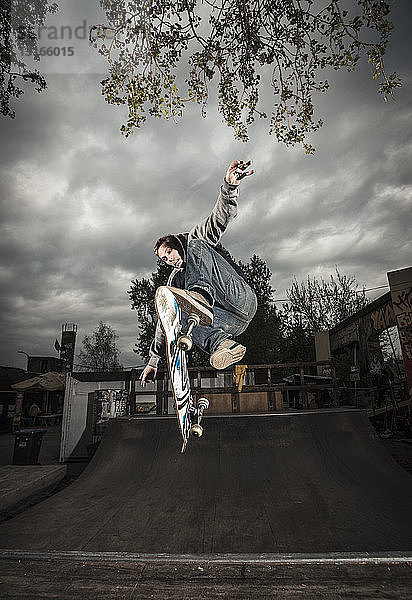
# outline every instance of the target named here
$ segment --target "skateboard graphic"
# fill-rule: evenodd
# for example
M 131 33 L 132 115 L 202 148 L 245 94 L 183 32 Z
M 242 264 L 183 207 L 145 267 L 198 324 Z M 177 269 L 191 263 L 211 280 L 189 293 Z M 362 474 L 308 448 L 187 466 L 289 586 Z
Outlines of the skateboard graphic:
M 190 314 L 187 319 L 187 330 L 182 334 L 182 314 L 181 309 L 172 291 L 161 285 L 156 291 L 155 300 L 156 311 L 161 322 L 166 339 L 167 357 L 169 371 L 176 408 L 179 429 L 183 439 L 181 452 L 185 452 L 190 435 L 194 437 L 200 437 L 203 432 L 201 422 L 204 411 L 209 407 L 209 401 L 205 398 L 201 398 L 195 407 L 191 391 L 189 375 L 187 367 L 186 352 L 191 349 L 192 345 L 191 333 L 194 327 L 198 325 L 200 320 L 197 314 Z

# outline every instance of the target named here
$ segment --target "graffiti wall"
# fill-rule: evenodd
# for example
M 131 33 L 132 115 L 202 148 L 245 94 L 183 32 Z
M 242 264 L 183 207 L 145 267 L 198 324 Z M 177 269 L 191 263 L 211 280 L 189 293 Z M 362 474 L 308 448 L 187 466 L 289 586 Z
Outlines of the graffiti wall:
M 338 353 L 346 348 L 355 348 L 366 364 L 369 374 L 378 375 L 383 370 L 384 362 L 379 340 L 379 335 L 384 331 L 397 325 L 408 387 L 412 391 L 412 267 L 387 273 L 390 291 L 378 298 L 358 312 L 329 331 L 332 355 Z
M 412 390 L 412 267 L 388 273 L 388 279 L 391 291 L 393 309 L 397 324 L 408 386 L 409 390 Z
M 368 372 L 375 375 L 381 372 L 384 365 L 384 361 L 379 341 L 379 335 L 385 330 L 395 325 L 396 321 L 392 305 L 392 300 L 390 291 L 365 307 L 357 313 L 338 325 L 329 332 L 331 349 L 332 353 L 336 353 L 345 348 L 352 347 L 356 347 L 359 351 L 359 358 L 366 366 Z
M 395 325 L 396 321 L 392 303 L 392 298 L 390 292 L 388 292 L 371 303 L 357 313 L 335 327 L 330 332 L 330 336 L 331 350 L 334 351 L 355 342 L 362 344 L 362 338 L 376 340 L 381 332 Z

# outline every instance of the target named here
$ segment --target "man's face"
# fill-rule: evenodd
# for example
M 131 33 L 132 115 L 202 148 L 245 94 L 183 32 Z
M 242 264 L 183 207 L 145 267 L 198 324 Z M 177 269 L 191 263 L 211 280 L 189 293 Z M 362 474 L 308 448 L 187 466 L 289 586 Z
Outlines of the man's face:
M 181 268 L 183 261 L 178 251 L 169 247 L 164 244 L 162 244 L 159 248 L 157 253 L 159 258 L 163 261 L 172 266 L 176 268 Z

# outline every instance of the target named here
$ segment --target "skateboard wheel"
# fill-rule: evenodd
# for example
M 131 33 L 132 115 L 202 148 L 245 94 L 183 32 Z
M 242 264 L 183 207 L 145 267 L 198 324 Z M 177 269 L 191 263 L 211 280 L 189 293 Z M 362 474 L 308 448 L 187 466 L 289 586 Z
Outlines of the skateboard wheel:
M 178 339 L 177 343 L 178 347 L 185 351 L 187 351 L 191 350 L 193 343 L 191 337 L 184 335 Z
M 202 411 L 203 411 L 209 408 L 209 400 L 205 398 L 200 398 L 197 405 L 198 405 L 198 409 L 202 409 Z
M 201 437 L 203 433 L 203 428 L 198 424 L 196 424 L 191 427 L 190 432 L 194 437 Z
M 190 326 L 194 327 L 199 325 L 200 323 L 200 317 L 199 315 L 195 313 L 191 313 L 187 319 L 187 324 Z

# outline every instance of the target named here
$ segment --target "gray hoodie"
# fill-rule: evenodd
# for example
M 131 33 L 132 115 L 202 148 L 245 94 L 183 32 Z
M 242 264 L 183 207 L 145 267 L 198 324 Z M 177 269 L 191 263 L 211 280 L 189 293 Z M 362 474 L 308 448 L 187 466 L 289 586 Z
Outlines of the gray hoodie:
M 239 194 L 239 186 L 234 185 L 227 183 L 225 179 L 216 202 L 209 216 L 193 227 L 188 233 L 176 234 L 176 237 L 179 241 L 182 247 L 182 258 L 186 262 L 186 256 L 187 244 L 193 239 L 202 239 L 212 246 L 216 246 L 230 223 L 237 214 L 237 198 Z M 163 353 L 164 343 L 164 334 L 159 320 L 157 321 L 155 335 L 149 351 L 149 366 L 156 368 Z M 175 283 L 181 273 L 181 269 L 175 269 L 171 272 L 167 284 L 168 286 L 183 287 Z

